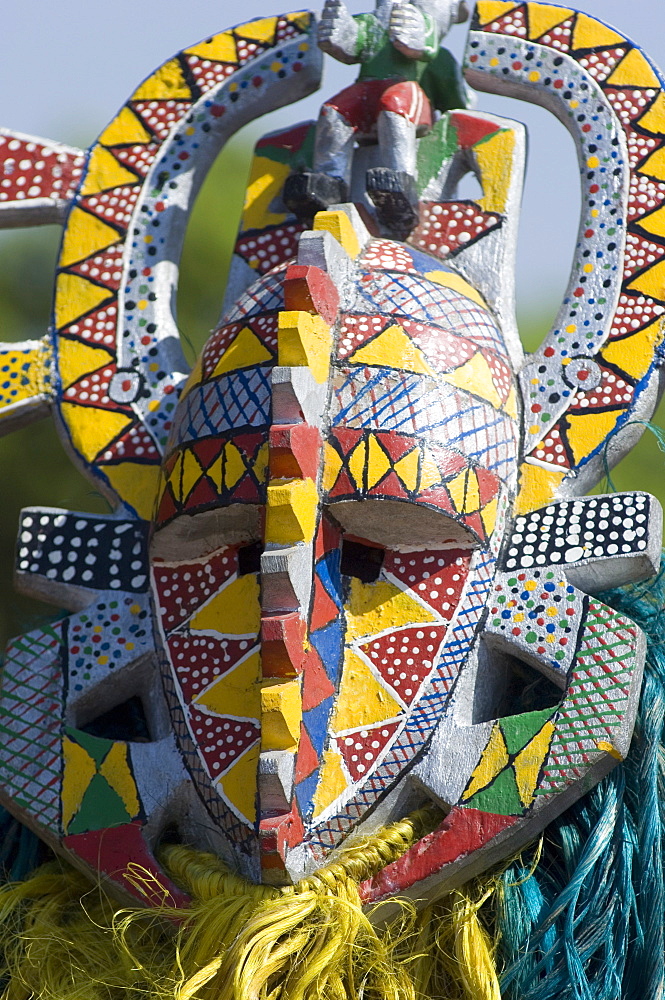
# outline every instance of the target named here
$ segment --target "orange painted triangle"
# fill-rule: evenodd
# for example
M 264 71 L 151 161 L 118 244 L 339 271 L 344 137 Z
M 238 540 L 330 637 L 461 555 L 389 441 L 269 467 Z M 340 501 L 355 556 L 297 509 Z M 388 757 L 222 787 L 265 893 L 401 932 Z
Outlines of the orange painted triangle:
M 316 574 L 315 575 L 315 583 L 314 596 L 310 626 L 310 630 L 313 631 L 322 628 L 338 617 L 339 610 Z
M 335 693 L 334 687 L 325 671 L 319 655 L 312 647 L 308 653 L 303 672 L 302 711 L 306 712 L 318 706 L 326 699 Z
M 309 736 L 303 724 L 301 722 L 301 732 L 296 761 L 294 780 L 296 784 L 311 774 L 319 766 L 319 759 L 313 746 Z

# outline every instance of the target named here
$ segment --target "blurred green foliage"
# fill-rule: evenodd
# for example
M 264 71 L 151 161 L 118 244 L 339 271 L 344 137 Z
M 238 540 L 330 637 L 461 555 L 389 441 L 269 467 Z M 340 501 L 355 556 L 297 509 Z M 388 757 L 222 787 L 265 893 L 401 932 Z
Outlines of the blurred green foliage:
M 0 651 L 9 637 L 36 627 L 55 614 L 52 607 L 16 595 L 12 583 L 16 529 L 20 508 L 33 505 L 51 506 L 83 511 L 106 512 L 109 505 L 74 467 L 59 440 L 51 420 L 42 420 L 0 440 L 0 466 L 4 473 L 0 481 Z M 219 316 L 232 246 L 239 219 L 252 144 L 250 138 L 240 136 L 229 144 L 212 169 L 197 202 L 184 246 L 178 302 L 178 318 L 188 358 L 192 363 Z M 53 277 L 61 230 L 49 227 L 0 234 L 0 340 L 22 340 L 41 337 L 48 327 Z M 665 460 L 655 436 L 647 433 L 638 447 L 612 472 L 615 489 L 647 489 L 665 501 Z M 520 327 L 527 350 L 532 350 L 544 336 L 547 321 L 538 311 L 521 316 Z

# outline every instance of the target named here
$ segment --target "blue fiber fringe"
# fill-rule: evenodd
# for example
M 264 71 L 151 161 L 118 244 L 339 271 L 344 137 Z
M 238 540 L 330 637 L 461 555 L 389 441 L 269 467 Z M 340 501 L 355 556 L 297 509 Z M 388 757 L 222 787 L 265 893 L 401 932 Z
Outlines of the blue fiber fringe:
M 662 1000 L 665 996 L 665 916 L 663 834 L 665 815 L 665 572 L 662 568 L 656 582 L 606 593 L 600 598 L 638 623 L 648 636 L 647 664 L 639 713 L 630 754 L 603 782 L 547 828 L 538 864 L 534 864 L 534 852 L 527 852 L 503 874 L 499 906 L 496 916 L 501 942 L 503 1000 Z

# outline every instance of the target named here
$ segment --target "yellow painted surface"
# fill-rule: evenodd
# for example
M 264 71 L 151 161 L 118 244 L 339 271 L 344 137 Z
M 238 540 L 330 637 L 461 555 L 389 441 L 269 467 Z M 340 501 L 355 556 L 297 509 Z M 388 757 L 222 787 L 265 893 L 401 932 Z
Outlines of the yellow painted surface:
M 659 301 L 665 301 L 665 260 L 655 264 L 636 278 L 628 285 L 628 289 L 632 291 L 637 291 Z M 663 151 L 662 163 L 665 180 L 665 148 Z
M 103 449 L 107 447 L 109 443 L 132 423 L 131 418 L 111 411 L 94 409 L 76 404 L 64 403 L 61 406 L 61 415 L 69 429 L 73 445 L 80 454 L 89 462 L 96 458 Z
M 441 482 L 441 473 L 429 449 L 426 446 L 424 449 L 421 467 L 419 490 L 427 489 Z
M 192 389 L 199 385 L 202 379 L 202 355 L 200 355 L 194 367 L 190 373 L 183 387 L 180 399 L 184 399 Z
M 367 486 L 369 490 L 378 483 L 389 470 L 391 466 L 390 461 L 378 442 L 374 435 L 370 435 L 368 442 L 367 473 Z
M 121 799 L 129 815 L 133 818 L 139 813 L 140 807 L 136 785 L 128 764 L 128 749 L 126 743 L 115 742 L 106 756 L 100 768 L 100 773 Z
M 376 679 L 365 662 L 351 650 L 347 649 L 344 656 L 344 663 L 340 687 L 331 724 L 332 731 L 337 733 L 383 722 L 394 718 L 403 713 L 401 706 Z
M 186 82 L 178 59 L 174 58 L 166 63 L 139 86 L 132 96 L 131 100 L 138 101 L 163 100 L 191 100 L 192 95 L 189 87 Z
M 68 217 L 59 260 L 59 266 L 64 268 L 87 258 L 95 253 L 105 249 L 119 241 L 120 237 L 117 231 L 90 213 L 75 206 L 71 211 Z
M 258 721 L 260 717 L 261 701 L 260 692 L 261 668 L 260 655 L 258 651 L 252 654 L 235 668 L 215 681 L 195 698 L 193 703 L 217 715 L 253 719 Z
M 572 44 L 572 49 L 610 47 L 622 44 L 626 39 L 611 28 L 583 13 L 578 13 L 576 25 L 573 35 Z
M 269 484 L 267 492 L 266 525 L 265 534 L 266 542 L 288 545 L 300 542 L 309 542 L 313 537 L 317 521 L 318 493 L 315 483 L 311 479 L 278 481 Z
M 263 683 L 260 690 L 261 704 L 261 751 L 276 751 L 297 749 L 299 743 L 302 712 L 301 679 L 278 682 L 271 680 Z
M 65 832 L 80 806 L 84 795 L 96 771 L 96 764 L 84 749 L 65 736 L 62 743 L 64 762 L 61 797 L 62 809 L 62 824 Z
M 336 481 L 342 466 L 342 461 L 337 451 L 326 442 L 324 446 L 324 467 L 322 485 L 325 492 L 329 491 L 333 486 Z
M 322 211 L 315 215 L 312 228 L 316 231 L 327 231 L 331 233 L 350 257 L 355 258 L 362 248 L 352 223 L 347 214 L 342 211 Z
M 556 497 L 558 489 L 566 475 L 565 471 L 547 469 L 525 462 L 520 466 L 519 483 L 519 490 L 515 505 L 514 513 L 518 515 L 525 514 L 547 505 Z
M 104 146 L 97 144 L 92 151 L 81 191 L 82 195 L 90 195 L 122 185 L 135 184 L 139 183 L 137 176 L 120 163 Z
M 98 140 L 102 145 L 111 146 L 123 144 L 146 144 L 152 140 L 152 136 L 138 117 L 129 107 L 125 106 L 103 131 Z
M 617 66 L 607 82 L 609 86 L 624 87 L 652 87 L 660 89 L 660 83 L 656 74 L 643 53 L 638 48 L 632 48 Z
M 197 57 L 204 60 L 235 63 L 238 58 L 235 40 L 230 30 L 216 34 L 208 40 L 184 50 L 185 54 Z
M 472 469 L 467 469 L 446 484 L 456 509 L 461 514 L 469 514 L 479 510 L 480 500 L 477 476 Z
M 257 775 L 259 756 L 259 749 L 258 745 L 251 748 L 230 768 L 217 784 L 226 799 L 250 825 L 256 822 Z
M 494 531 L 496 524 L 498 509 L 498 498 L 494 497 L 481 511 L 481 517 L 487 536 L 491 536 Z
M 547 4 L 531 3 L 528 6 L 529 32 L 529 38 L 532 40 L 539 38 L 557 25 L 571 17 L 574 12 L 570 9 Z
M 642 174 L 662 180 L 665 180 L 665 149 L 659 148 L 646 160 L 642 166 L 637 169 L 637 174 Z M 647 272 L 647 279 L 650 272 Z
M 182 472 L 180 480 L 181 488 L 181 493 L 178 499 L 183 503 L 200 480 L 203 474 L 202 468 L 191 450 L 185 450 L 181 453 L 182 457 Z
M 242 328 L 222 356 L 212 373 L 212 377 L 217 377 L 225 373 L 246 367 L 260 365 L 272 359 L 272 356 L 253 331 L 249 327 Z
M 348 782 L 343 769 L 341 756 L 338 752 L 331 750 L 324 751 L 319 780 L 313 799 L 314 807 L 313 816 L 317 816 L 337 799 L 348 788 Z
M 638 223 L 639 227 L 656 236 L 661 237 L 665 235 L 665 208 L 660 208 L 655 211 L 647 215 L 640 218 Z M 665 120 L 663 126 L 665 130 Z
M 386 630 L 410 624 L 431 623 L 437 621 L 434 615 L 405 592 L 387 581 L 380 581 L 369 583 L 364 583 L 352 577 L 348 601 L 345 607 L 347 624 L 346 637 L 347 641 L 373 635 Z
M 518 416 L 518 408 L 516 388 L 513 386 L 510 391 L 508 396 L 503 406 L 504 412 L 512 418 L 516 420 Z
M 631 377 L 639 380 L 644 377 L 652 365 L 657 347 L 661 344 L 665 332 L 665 328 L 662 320 L 657 320 L 649 326 L 629 337 L 615 342 L 611 342 L 602 349 L 601 356 L 607 362 L 618 367 Z
M 566 418 L 568 425 L 567 438 L 576 464 L 584 458 L 605 441 L 615 428 L 617 421 L 624 411 L 619 410 L 602 413 L 590 413 L 580 416 L 569 413 Z
M 348 467 L 351 478 L 356 487 L 361 490 L 365 488 L 365 474 L 367 462 L 367 444 L 366 440 L 362 439 L 349 455 L 348 462 Z
M 478 291 L 459 275 L 450 272 L 438 270 L 425 273 L 425 277 L 433 281 L 442 286 L 447 287 L 459 292 L 467 298 L 475 302 L 483 308 L 488 309 L 487 304 Z
M 513 173 L 513 160 L 515 144 L 515 133 L 506 129 L 497 133 L 473 148 L 473 152 L 481 174 L 480 181 L 483 195 L 478 204 L 485 210 L 503 214 L 505 211 Z
M 479 0 L 476 6 L 476 11 L 481 27 L 506 14 L 517 7 L 517 3 L 504 0 Z
M 270 43 L 273 39 L 276 31 L 277 17 L 268 17 L 262 19 L 246 23 L 239 26 L 235 29 L 238 35 L 242 37 L 265 43 Z
M 322 383 L 327 380 L 330 364 L 330 357 L 332 346 L 332 334 L 330 328 L 320 316 L 301 311 L 284 311 L 279 314 L 278 325 L 278 365 L 288 367 L 308 367 L 317 382 Z
M 596 742 L 597 749 L 601 751 L 609 754 L 615 759 L 619 761 L 623 761 L 624 757 L 611 742 L 600 740 Z
M 219 592 L 191 618 L 190 629 L 194 631 L 200 630 L 211 631 L 230 636 L 257 635 L 260 628 L 260 590 L 256 574 L 246 574 L 235 579 Z
M 535 790 L 541 768 L 549 751 L 549 747 L 555 727 L 554 722 L 547 722 L 542 728 L 515 758 L 513 762 L 517 785 L 521 801 L 525 807 L 531 805 L 535 796 Z
M 416 447 L 395 463 L 394 469 L 399 478 L 402 482 L 407 490 L 415 492 L 418 488 L 418 478 L 420 454 L 419 448 Z
M 41 395 L 51 394 L 46 379 L 51 360 L 51 345 L 44 341 L 37 348 L 24 350 L 9 344 L 0 348 L 0 366 L 3 370 L 1 382 L 7 383 L 6 387 L 0 386 L 0 410 L 26 400 L 33 399 Z M 3 416 L 0 411 L 0 421 Z
M 509 757 L 504 738 L 497 723 L 492 730 L 489 740 L 478 764 L 472 773 L 470 781 L 463 795 L 463 800 L 467 800 L 484 788 L 493 781 L 509 762 Z
M 111 299 L 112 293 L 107 289 L 101 287 L 75 274 L 62 273 L 57 276 L 55 307 L 55 321 L 57 330 L 70 324 L 105 301 Z
M 665 94 L 659 92 L 655 100 L 651 106 L 642 117 L 638 120 L 637 124 L 646 131 L 656 135 L 662 135 L 665 131 Z
M 159 486 L 160 474 L 159 466 L 153 465 L 147 465 L 134 462 L 126 462 L 121 464 L 112 466 L 103 466 L 102 469 L 119 498 L 128 503 L 135 509 L 138 516 L 146 520 L 150 520 L 152 516 Z
M 458 368 L 441 376 L 444 381 L 479 397 L 488 402 L 497 409 L 502 409 L 502 402 L 494 384 L 490 367 L 480 351 L 467 362 Z
M 58 365 L 63 389 L 67 388 L 84 376 L 97 370 L 112 360 L 111 353 L 102 348 L 96 348 L 82 342 L 62 338 L 58 344 Z
M 281 164 L 262 156 L 257 156 L 253 159 L 250 177 L 246 193 L 241 225 L 241 230 L 262 228 L 267 225 L 280 225 L 287 219 L 287 213 L 270 211 L 270 206 L 275 198 L 281 193 L 286 178 L 290 172 L 290 165 Z
M 392 367 L 435 377 L 435 373 L 428 363 L 419 347 L 414 343 L 400 326 L 394 324 L 368 343 L 354 352 L 348 359 L 351 364 L 366 365 L 375 365 L 385 367 Z

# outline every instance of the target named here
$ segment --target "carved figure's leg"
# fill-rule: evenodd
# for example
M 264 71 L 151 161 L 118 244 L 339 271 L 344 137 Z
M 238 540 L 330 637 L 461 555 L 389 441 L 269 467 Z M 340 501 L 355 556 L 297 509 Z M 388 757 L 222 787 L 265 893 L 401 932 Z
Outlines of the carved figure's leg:
M 418 222 L 418 198 L 416 180 L 416 135 L 428 131 L 432 123 L 432 114 L 430 102 L 420 86 L 413 82 L 399 82 L 386 89 L 381 98 L 378 120 L 378 139 L 381 151 L 383 166 L 369 170 L 367 176 L 367 191 L 375 205 L 379 221 L 392 234 L 404 240 Z

